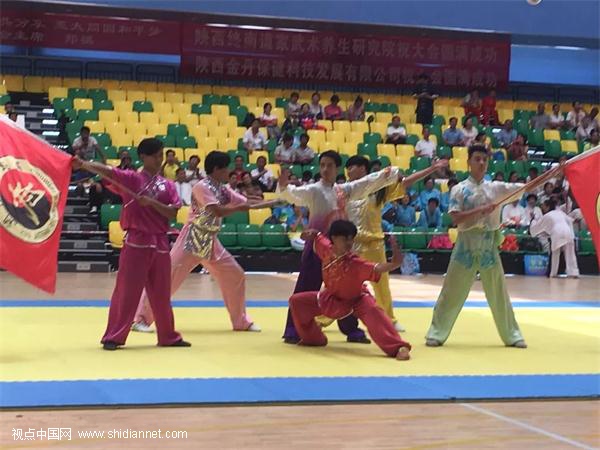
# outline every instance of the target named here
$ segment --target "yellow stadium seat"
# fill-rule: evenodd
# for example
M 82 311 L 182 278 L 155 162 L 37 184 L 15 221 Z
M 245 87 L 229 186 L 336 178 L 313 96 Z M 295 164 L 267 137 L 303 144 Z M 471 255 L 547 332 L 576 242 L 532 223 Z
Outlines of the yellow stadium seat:
M 370 124 L 371 128 L 371 132 L 380 134 L 383 140 L 385 140 L 385 138 L 388 126 L 387 124 L 374 122 Z
M 46 91 L 46 89 L 44 89 L 42 77 L 36 76 L 25 76 L 24 81 L 24 91 L 32 93 L 42 93 Z M 62 84 L 62 81 L 59 83 Z
M 335 129 L 333 127 L 332 121 L 328 120 L 318 120 L 317 123 L 318 126 L 322 128 L 325 128 L 327 131 Z
M 259 118 L 263 113 L 263 108 L 262 106 L 258 106 L 252 109 L 249 109 L 249 112 L 255 115 L 256 118 Z
M 107 110 L 100 110 L 99 113 L 99 120 L 105 123 L 111 123 L 118 122 L 119 120 L 117 111 Z
M 106 89 L 108 92 L 108 90 L 112 90 L 117 91 L 121 89 L 119 80 L 106 79 L 102 79 L 100 85 L 95 87 L 100 87 Z
M 192 93 L 185 93 L 184 96 L 184 100 L 186 104 L 201 104 L 202 102 L 202 94 Z
M 185 224 L 187 221 L 189 215 L 190 207 L 188 206 L 183 206 L 179 208 L 176 218 L 177 222 L 178 223 Z
M 226 127 L 218 126 L 217 127 L 209 128 L 209 136 L 214 137 L 218 139 L 223 138 L 227 138 L 228 136 L 228 130 Z
M 249 110 L 251 110 L 258 106 L 257 99 L 256 97 L 252 96 L 244 96 L 240 97 L 240 105 L 246 106 Z
M 406 129 L 408 134 L 412 134 L 421 137 L 423 133 L 423 126 L 422 124 L 414 123 L 407 123 L 405 126 Z
M 203 125 L 198 125 L 191 127 L 188 124 L 188 134 L 196 139 L 197 142 L 208 137 L 208 130 L 207 126 Z
M 268 162 L 269 154 L 269 153 L 265 151 L 255 151 L 248 155 L 248 162 L 251 164 L 256 164 L 259 157 L 265 157 Z
M 48 92 L 48 97 L 51 103 L 53 99 L 58 98 L 66 98 L 68 95 L 68 89 L 64 87 L 60 86 L 50 86 Z
M 342 133 L 349 133 L 351 130 L 351 123 L 350 121 L 342 120 L 335 120 L 337 121 L 333 121 L 333 129 Z
M 410 169 L 410 157 L 408 156 L 403 155 L 401 156 L 397 156 L 393 158 L 390 158 L 391 164 L 403 170 L 407 170 Z
M 498 109 L 498 114 L 499 120 L 502 124 L 507 120 L 513 120 L 514 114 L 512 109 Z M 458 117 L 459 119 L 460 121 L 460 117 Z
M 544 140 L 560 140 L 560 133 L 558 130 L 554 130 L 544 129 L 543 133 L 544 137 Z
M 218 148 L 225 151 L 232 150 L 236 150 L 238 145 L 238 139 L 236 138 L 226 137 L 228 138 L 218 138 Z
M 564 140 L 562 141 L 561 142 L 561 148 L 562 152 L 569 153 L 573 153 L 577 154 L 578 152 L 578 148 L 577 141 L 573 140 Z
M 468 149 L 469 148 L 465 147 L 454 146 L 453 148 L 452 146 L 452 154 L 453 158 L 456 158 L 466 160 L 468 157 Z
M 213 137 L 206 137 L 200 139 L 196 138 L 197 144 L 198 144 L 198 148 L 205 151 L 212 151 L 216 149 L 218 144 L 217 139 Z
M 357 149 L 357 142 L 345 142 L 345 143 L 341 145 L 340 150 L 341 153 L 346 154 L 350 156 L 356 155 L 358 150 Z
M 174 92 L 174 89 L 167 92 L 165 92 L 165 101 L 174 104 L 184 103 L 184 94 L 179 92 Z
M 75 98 L 73 101 L 74 109 L 80 110 L 81 109 L 88 110 L 92 110 L 93 108 L 93 101 L 92 99 L 84 98 Z
M 193 93 L 193 88 L 195 87 L 191 84 L 176 84 L 175 87 L 175 92 L 179 92 L 184 94 L 184 99 L 186 93 Z
M 219 118 L 219 126 L 222 126 L 228 129 L 233 129 L 237 127 L 237 117 L 233 116 L 222 116 L 220 117 Z
M 163 114 L 159 115 L 159 119 L 160 123 L 173 124 L 179 124 L 179 115 L 175 113 L 169 113 L 167 114 Z
M 80 80 L 76 78 L 77 82 L 76 86 L 65 85 L 62 77 L 50 76 L 46 76 L 48 77 L 42 77 L 42 86 L 44 91 L 46 91 L 52 86 L 61 86 L 69 88 L 70 87 L 80 87 Z M 73 80 L 71 79 L 66 79 L 69 80 Z
M 127 133 L 123 134 L 111 135 L 112 144 L 117 147 L 126 146 L 133 146 L 138 144 L 134 143 L 133 136 L 130 134 L 125 134 Z
M 0 85 L 0 94 L 2 94 L 3 95 L 8 93 L 8 91 L 5 85 L 1 84 Z
M 414 146 L 409 144 L 398 144 L 400 145 L 396 145 L 396 154 L 400 157 L 406 157 L 410 158 L 410 157 L 414 156 L 415 153 Z
M 144 123 L 134 122 L 130 122 L 126 124 L 127 133 L 134 134 L 132 135 L 148 134 L 147 125 Z
M 109 89 L 111 90 L 107 90 L 107 97 L 113 102 L 113 106 L 116 102 L 127 100 L 126 91 L 122 90 L 117 90 Z
M 157 84 L 156 82 L 150 81 L 142 81 L 138 82 L 139 89 L 142 90 L 146 91 L 146 93 L 151 92 L 156 92 L 158 91 Z
M 267 164 L 265 167 L 272 172 L 275 178 L 278 178 L 281 174 L 281 166 L 278 164 Z
M 306 131 L 309 137 L 311 142 L 315 145 L 326 141 L 326 133 L 322 130 L 315 130 L 311 129 Z
M 139 143 L 143 140 L 147 138 L 151 138 L 155 137 L 148 134 L 145 132 L 141 133 L 134 133 L 133 135 L 133 139 L 134 145 L 139 145 Z
M 249 224 L 260 225 L 264 224 L 266 220 L 270 218 L 272 214 L 271 208 L 266 208 L 262 209 L 253 209 L 249 210 Z
M 21 75 L 2 75 L 2 84 L 5 85 L 8 91 L 23 92 L 24 90 L 24 77 Z
M 119 249 L 123 247 L 125 234 L 122 229 L 119 221 L 111 221 L 108 226 L 109 238 L 110 243 L 113 248 L 117 248 Z
M 0 114 L 6 114 L 6 111 L 4 105 L 0 105 Z
M 450 159 L 449 164 L 450 170 L 455 171 L 453 172 L 460 171 L 467 171 L 468 167 L 466 159 L 463 159 L 454 158 Z
M 338 147 L 340 147 L 345 141 L 345 136 L 343 132 L 339 131 L 331 130 L 326 133 L 326 140 L 329 141 L 337 143 Z
M 141 88 L 138 82 L 139 81 L 131 80 L 122 80 L 120 86 L 121 89 L 126 90 L 140 90 Z
M 164 94 L 163 92 L 153 91 L 147 91 L 146 94 L 146 101 L 152 102 L 154 107 L 154 103 L 159 103 L 164 102 Z
M 216 116 L 212 115 L 203 114 L 198 117 L 200 118 L 199 119 L 200 125 L 204 125 L 210 129 L 214 128 L 218 126 L 218 119 Z
M 229 108 L 227 105 L 223 105 L 213 104 L 211 107 L 211 114 L 220 118 L 221 117 L 227 117 L 229 114 Z
M 172 106 L 170 103 L 164 102 L 156 102 L 158 103 L 153 103 L 153 112 L 158 113 L 159 117 L 163 115 L 172 113 Z
M 196 156 L 199 157 L 202 162 L 204 160 L 207 153 L 204 151 L 200 149 L 196 148 L 186 148 L 188 149 L 184 149 L 184 153 L 187 162 L 192 156 Z
M 434 108 L 435 114 L 443 116 L 446 118 L 447 123 L 450 117 L 449 110 L 448 106 L 444 105 L 438 105 L 436 104 Z
M 344 132 L 345 140 L 347 142 L 353 142 L 357 141 L 362 142 L 363 140 L 363 133 L 355 131 Z
M 278 198 L 279 198 L 279 194 L 274 192 L 264 192 L 263 194 L 265 202 L 266 201 L 274 200 Z
M 185 125 L 188 126 L 188 130 L 191 127 L 196 126 L 199 124 L 198 120 L 198 114 L 189 113 L 188 114 L 180 115 L 180 123 Z
M 278 126 L 282 126 L 285 121 L 285 112 L 283 108 L 273 108 L 272 113 L 273 115 L 277 117 L 277 124 Z
M 206 85 L 196 84 L 195 86 L 194 84 L 194 88 L 193 92 L 195 93 L 206 94 L 212 93 L 212 86 L 208 85 Z
M 103 122 L 97 121 L 85 121 L 84 125 L 90 128 L 90 132 L 93 133 L 104 133 L 105 131 L 105 127 Z
M 437 140 L 437 136 L 433 134 L 430 134 L 429 138 L 436 146 L 436 148 L 438 143 Z
M 333 151 L 339 152 L 339 144 L 336 142 L 329 141 L 325 141 L 318 143 L 319 152 L 322 152 L 330 150 L 335 150 Z M 317 147 L 316 144 L 315 147 Z
M 229 128 L 228 131 L 229 135 L 228 136 L 237 140 L 243 138 L 244 135 L 246 131 L 246 128 L 237 126 L 234 128 Z
M 162 135 L 166 135 L 167 133 L 167 124 L 154 123 L 152 124 L 146 124 L 147 126 L 147 133 L 152 136 Z
M 183 103 L 171 103 L 173 112 L 179 114 L 180 118 L 187 115 L 191 113 L 191 104 Z
M 132 102 L 124 100 L 113 100 L 113 104 L 114 110 L 115 111 L 119 113 L 132 111 Z
M 126 92 L 127 100 L 132 101 L 144 101 L 146 100 L 145 91 L 139 90 L 127 90 Z
M 392 113 L 383 112 L 379 112 L 375 114 L 376 116 L 376 121 L 383 124 L 387 125 L 391 122 L 392 118 Z
M 184 150 L 183 148 L 175 147 L 167 147 L 169 148 L 165 148 L 165 158 L 166 156 L 166 152 L 169 150 L 171 150 L 175 152 L 175 156 L 179 162 L 180 162 L 184 161 L 185 153 L 184 155 Z
M 358 121 L 354 121 L 352 122 L 351 123 L 351 131 L 360 133 L 362 137 L 364 133 L 368 132 L 368 125 L 366 122 Z
M 106 164 L 112 167 L 117 167 L 120 163 L 120 159 L 113 158 L 115 159 L 108 159 L 106 160 Z
M 377 147 L 377 154 L 380 156 L 386 156 L 391 159 L 396 157 L 396 153 L 395 146 L 392 144 L 378 144 Z
M 120 112 L 119 115 L 119 121 L 124 122 L 127 124 L 130 123 L 137 122 L 139 121 L 139 117 L 137 112 L 129 111 L 127 112 Z
M 159 91 L 167 93 L 174 93 L 176 90 L 176 84 L 174 83 L 170 83 L 164 82 L 162 83 L 157 83 L 156 86 L 156 90 Z
M 115 122 L 103 122 L 105 123 L 105 127 L 106 133 L 110 134 L 112 136 L 118 134 L 124 134 L 126 131 L 126 127 L 125 123 L 121 122 Z
M 99 88 L 103 85 L 102 84 L 100 79 L 84 78 L 85 79 L 81 79 L 81 87 L 87 89 L 94 89 Z M 64 86 L 65 82 L 63 79 L 63 84 Z

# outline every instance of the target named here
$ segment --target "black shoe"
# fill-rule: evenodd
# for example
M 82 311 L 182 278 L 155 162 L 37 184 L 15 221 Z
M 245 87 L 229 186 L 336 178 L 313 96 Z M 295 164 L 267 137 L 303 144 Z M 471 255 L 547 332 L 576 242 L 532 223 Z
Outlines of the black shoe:
M 103 349 L 106 350 L 112 351 L 117 350 L 119 346 L 120 345 L 115 342 L 111 341 L 107 341 L 103 343 Z
M 361 336 L 363 337 L 347 337 L 347 342 L 350 343 L 370 344 L 371 342 L 372 341 L 365 336 Z
M 300 338 L 291 336 L 292 337 L 284 337 L 284 343 L 294 345 L 298 344 L 300 342 Z
M 181 339 L 169 345 L 166 345 L 166 347 L 191 347 L 191 343 L 188 342 L 183 340 L 184 339 Z

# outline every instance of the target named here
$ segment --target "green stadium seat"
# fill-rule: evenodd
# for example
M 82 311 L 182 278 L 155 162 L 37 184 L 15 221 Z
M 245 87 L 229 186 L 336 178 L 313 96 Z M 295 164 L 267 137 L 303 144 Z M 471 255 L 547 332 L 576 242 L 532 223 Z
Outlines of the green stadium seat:
M 245 120 L 248 113 L 248 110 L 246 106 L 240 105 L 232 109 L 230 108 L 230 115 L 234 115 L 237 117 L 238 125 L 239 126 L 243 126 Z
M 188 136 L 188 129 L 186 125 L 184 124 L 169 124 L 167 128 L 167 134 L 175 137 Z
M 275 107 L 280 108 L 287 108 L 288 102 L 289 104 L 289 99 L 282 97 L 277 97 L 275 103 Z
M 106 146 L 101 148 L 104 155 L 107 159 L 118 159 L 119 157 L 119 153 L 116 147 L 112 146 Z
M 227 152 L 229 155 L 231 160 L 231 164 L 233 164 L 234 160 L 237 156 L 241 156 L 243 159 L 245 164 L 249 163 L 248 162 L 248 154 L 246 151 L 242 151 L 230 150 Z
M 211 107 L 210 105 L 198 104 L 193 104 L 191 110 L 192 113 L 197 114 L 211 114 Z
M 440 127 L 446 123 L 445 117 L 441 115 L 437 115 L 437 114 L 433 116 L 432 124 L 437 126 Z
M 96 110 L 79 110 L 78 113 L 78 119 L 81 121 L 91 120 L 92 121 L 97 121 L 98 119 L 98 111 Z
M 88 93 L 87 89 L 79 88 L 69 88 L 68 91 L 68 96 L 70 99 L 79 98 L 86 98 L 88 97 Z
M 398 245 L 402 248 L 404 247 L 404 235 L 402 234 L 394 234 L 394 237 Z M 397 225 L 396 224 L 393 228 L 393 233 L 401 233 L 405 231 L 405 228 Z
M 72 109 L 73 107 L 73 102 L 71 98 L 55 98 L 52 103 L 55 110 L 59 110 Z
M 247 250 L 258 251 L 265 251 L 266 247 L 263 246 L 262 237 L 259 226 L 252 224 L 237 224 L 238 240 L 239 245 L 243 248 Z
M 452 157 L 452 150 L 450 146 L 443 145 L 439 145 L 437 148 L 437 156 L 441 158 L 448 158 L 448 159 Z
M 421 157 L 413 156 L 410 160 L 410 167 L 415 170 L 418 171 L 423 170 L 427 168 L 431 165 L 431 161 L 429 158 L 425 157 Z
M 382 138 L 380 133 L 379 133 L 373 132 L 375 133 L 364 133 L 363 136 L 363 142 L 367 144 L 378 144 L 382 142 Z
M 391 165 L 391 161 L 390 161 L 389 157 L 385 156 L 386 155 L 382 155 L 377 158 L 381 163 L 383 168 L 384 167 L 387 167 Z M 344 165 L 345 167 L 345 164 Z
M 576 136 L 575 132 L 568 130 L 560 130 L 560 134 L 561 140 L 576 140 Z
M 176 137 L 172 135 L 157 135 L 156 138 L 162 142 L 164 147 L 176 147 Z
M 531 146 L 538 147 L 544 146 L 544 140 L 543 129 L 530 129 L 526 135 L 528 140 L 528 144 Z
M 249 216 L 248 212 L 240 211 L 232 214 L 228 216 L 224 217 L 224 223 L 235 224 L 248 224 L 249 222 Z
M 378 112 L 382 111 L 381 109 L 381 105 L 377 103 L 370 102 L 366 102 L 364 106 L 364 111 L 367 112 Z
M 219 95 L 211 94 L 204 94 L 202 98 L 202 104 L 210 107 L 214 104 L 219 104 L 221 98 Z
M 221 98 L 220 103 L 223 104 L 228 105 L 230 109 L 240 106 L 240 102 L 239 97 L 230 95 L 223 95 Z
M 358 144 L 358 154 L 363 156 L 367 156 L 370 160 L 375 160 L 378 156 L 377 152 L 376 143 L 362 143 Z
M 108 99 L 106 90 L 104 89 L 99 88 L 97 89 L 89 89 L 88 92 L 88 98 L 91 98 L 94 102 L 94 104 L 102 100 L 106 100 Z
M 54 116 L 58 119 L 59 118 L 63 115 L 68 119 L 71 121 L 76 121 L 78 112 L 73 108 L 66 108 L 68 109 L 60 110 L 55 110 Z
M 94 100 L 94 109 L 99 110 L 97 111 L 104 110 L 114 110 L 114 106 L 111 100 Z
M 406 144 L 409 144 L 415 146 L 420 139 L 421 138 L 417 135 L 411 134 L 407 136 L 406 140 Z
M 409 250 L 422 250 L 427 248 L 427 236 L 426 231 L 418 228 L 411 228 L 408 234 L 404 235 L 403 242 L 403 248 Z
M 176 139 L 176 147 L 184 148 L 197 148 L 197 143 L 195 138 L 191 136 L 177 136 Z
M 502 172 L 507 178 L 508 174 L 506 172 L 506 165 L 505 161 L 491 160 L 489 163 L 488 167 L 488 171 L 489 173 L 493 173 Z
M 1 95 L 0 96 L 0 105 L 4 105 L 11 102 L 11 96 L 8 94 L 3 94 Z
M 136 112 L 153 112 L 153 106 L 152 102 L 148 101 L 135 101 L 134 100 L 132 109 Z
M 80 132 L 80 130 L 83 125 L 83 121 L 77 120 L 75 121 L 69 122 L 65 125 L 65 129 L 68 135 L 73 135 Z
M 112 221 L 119 221 L 122 207 L 121 205 L 102 204 L 100 211 L 101 229 L 108 230 L 108 224 Z
M 111 139 L 109 134 L 105 133 L 92 133 L 91 136 L 93 136 L 96 140 L 97 141 L 99 146 L 102 147 L 109 146 L 112 144 Z
M 274 152 L 278 144 L 276 139 L 269 139 L 267 142 L 266 148 L 268 152 Z
M 581 253 L 594 254 L 596 253 L 595 247 L 592 239 L 590 238 L 581 238 L 579 241 L 579 248 Z
M 266 224 L 261 226 L 262 240 L 263 245 L 267 247 L 269 250 L 282 251 L 287 251 L 291 249 L 289 238 L 287 234 L 283 225 L 271 224 Z
M 452 226 L 452 221 L 451 217 L 449 213 L 444 212 L 443 214 L 442 212 L 442 227 L 447 228 Z
M 556 140 L 549 140 L 551 141 L 546 141 L 544 142 L 544 146 L 545 156 L 548 158 L 557 159 L 561 156 L 562 152 L 560 141 Z
M 237 229 L 235 224 L 229 223 L 223 223 L 218 237 L 222 245 L 230 251 L 238 251 L 242 248 L 238 246 L 237 233 Z

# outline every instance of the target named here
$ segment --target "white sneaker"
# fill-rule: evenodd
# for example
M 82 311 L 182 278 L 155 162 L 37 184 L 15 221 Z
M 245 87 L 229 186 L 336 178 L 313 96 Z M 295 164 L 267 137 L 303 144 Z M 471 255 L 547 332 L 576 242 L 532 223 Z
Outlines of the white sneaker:
M 398 332 L 404 332 L 406 331 L 405 327 L 398 322 L 395 322 L 394 325 L 395 330 Z
M 96 206 L 95 206 L 91 207 L 91 208 L 89 212 L 89 214 L 93 214 L 97 213 L 98 209 Z
M 252 323 L 246 330 L 246 331 L 255 332 L 260 332 L 262 331 L 261 327 L 257 324 L 256 323 Z
M 134 322 L 132 325 L 131 330 L 137 332 L 149 333 L 153 333 L 155 331 L 154 330 L 151 326 L 141 322 Z

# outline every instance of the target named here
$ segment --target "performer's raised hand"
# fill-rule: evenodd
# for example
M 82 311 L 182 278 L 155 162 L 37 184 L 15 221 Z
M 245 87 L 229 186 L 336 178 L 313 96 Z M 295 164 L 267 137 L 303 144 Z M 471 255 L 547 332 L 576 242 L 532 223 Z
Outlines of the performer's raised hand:
M 304 230 L 301 234 L 301 239 L 306 241 L 309 240 L 314 240 L 319 233 L 317 230 L 313 229 L 306 229 L 308 230 Z
M 436 170 L 439 169 L 443 168 L 448 167 L 449 163 L 449 160 L 447 159 L 439 159 L 434 162 L 433 162 L 432 166 L 436 168 Z

